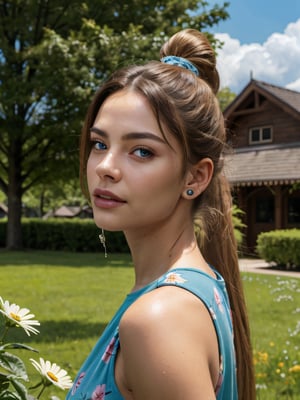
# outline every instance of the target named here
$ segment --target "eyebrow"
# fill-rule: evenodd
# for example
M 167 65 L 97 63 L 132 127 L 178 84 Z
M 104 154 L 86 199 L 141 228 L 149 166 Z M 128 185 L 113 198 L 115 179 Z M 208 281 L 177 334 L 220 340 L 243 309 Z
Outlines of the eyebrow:
M 156 141 L 161 143 L 166 144 L 165 140 L 164 140 L 158 136 L 150 132 L 129 132 L 122 137 L 122 140 L 126 140 L 143 139 L 148 139 Z M 91 127 L 89 132 L 93 132 L 103 137 L 108 138 L 108 134 L 104 131 L 96 127 Z

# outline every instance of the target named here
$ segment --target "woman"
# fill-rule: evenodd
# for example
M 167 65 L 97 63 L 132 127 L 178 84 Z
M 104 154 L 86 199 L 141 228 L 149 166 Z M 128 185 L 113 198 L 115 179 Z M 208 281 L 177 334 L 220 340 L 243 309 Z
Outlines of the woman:
M 135 272 L 135 284 L 81 369 L 69 394 L 68 399 L 182 400 L 193 399 L 253 400 L 255 395 L 249 331 L 232 227 L 230 190 L 223 172 L 223 159 L 226 139 L 223 118 L 215 95 L 220 85 L 214 52 L 204 35 L 191 29 L 176 33 L 161 49 L 161 61 L 154 61 L 142 66 L 132 66 L 116 72 L 98 91 L 88 111 L 82 135 L 81 150 L 81 170 L 82 184 L 92 204 L 96 226 L 103 230 L 124 231 L 132 256 Z

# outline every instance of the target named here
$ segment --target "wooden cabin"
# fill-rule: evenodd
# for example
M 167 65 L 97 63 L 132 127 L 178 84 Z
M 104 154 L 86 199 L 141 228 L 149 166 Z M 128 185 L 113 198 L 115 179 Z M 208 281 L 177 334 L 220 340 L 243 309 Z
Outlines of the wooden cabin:
M 228 132 L 228 139 L 234 150 L 232 155 L 227 156 L 227 174 L 232 185 L 236 203 L 244 212 L 245 234 L 245 250 L 251 254 L 255 252 L 256 241 L 259 233 L 276 229 L 300 228 L 300 93 L 252 79 L 249 83 L 227 108 L 224 112 L 225 121 Z

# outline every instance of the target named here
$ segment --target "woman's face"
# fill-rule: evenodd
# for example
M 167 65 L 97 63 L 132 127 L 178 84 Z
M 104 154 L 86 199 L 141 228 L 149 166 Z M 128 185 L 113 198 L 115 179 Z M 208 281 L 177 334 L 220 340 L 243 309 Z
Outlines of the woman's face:
M 183 200 L 181 195 L 184 190 L 184 178 L 182 172 L 182 151 L 176 139 L 167 133 L 168 144 L 165 140 L 160 130 L 155 117 L 147 101 L 143 96 L 132 91 L 123 91 L 116 93 L 107 98 L 100 108 L 90 132 L 91 149 L 87 164 L 87 172 L 88 186 L 96 224 L 100 227 L 109 230 L 151 229 L 161 224 L 174 214 Z

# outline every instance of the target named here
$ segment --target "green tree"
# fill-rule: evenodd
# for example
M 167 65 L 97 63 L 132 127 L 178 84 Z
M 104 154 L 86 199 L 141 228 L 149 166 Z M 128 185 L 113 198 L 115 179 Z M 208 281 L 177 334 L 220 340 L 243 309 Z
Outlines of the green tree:
M 167 36 L 180 29 L 187 27 L 192 27 L 203 31 L 228 17 L 226 1 L 222 6 L 209 7 L 207 1 L 185 0 L 180 1 L 174 0 L 157 1 L 145 0 L 118 1 L 102 0 L 96 1 L 64 0 L 0 0 L 0 184 L 0 189 L 6 194 L 9 212 L 6 244 L 8 248 L 20 248 L 22 244 L 21 226 L 22 198 L 27 191 L 39 184 L 45 185 L 62 178 L 68 180 L 77 175 L 77 159 L 78 137 L 86 107 L 97 86 L 116 67 L 135 61 L 140 62 L 150 58 L 157 58 L 158 49 Z
M 223 112 L 229 104 L 235 99 L 236 95 L 235 93 L 230 90 L 230 88 L 226 87 L 225 87 L 218 92 L 218 97 L 221 109 L 222 109 Z
M 78 177 L 74 178 L 67 181 L 64 179 L 58 179 L 53 183 L 49 184 L 45 183 L 36 185 L 25 193 L 23 197 L 24 204 L 29 206 L 30 211 L 34 214 L 40 217 L 44 216 L 47 212 L 52 211 L 62 206 L 80 206 L 82 207 L 86 205 L 86 199 L 83 195 L 78 181 Z

